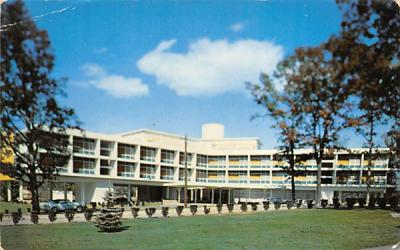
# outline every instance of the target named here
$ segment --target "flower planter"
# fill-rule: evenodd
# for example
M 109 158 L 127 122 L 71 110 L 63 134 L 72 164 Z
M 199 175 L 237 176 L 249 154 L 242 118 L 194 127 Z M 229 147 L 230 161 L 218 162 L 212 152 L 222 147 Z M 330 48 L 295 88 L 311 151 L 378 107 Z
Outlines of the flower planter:
M 247 203 L 241 203 L 241 204 L 240 208 L 242 212 L 247 212 Z
M 274 205 L 275 210 L 279 210 L 281 207 L 281 203 L 279 202 L 275 202 Z
M 70 222 L 74 219 L 75 212 L 72 210 L 65 210 L 65 216 L 69 223 Z
M 293 206 L 293 202 L 291 201 L 287 201 L 287 208 L 288 210 L 292 208 Z
M 93 209 L 86 209 L 84 213 L 84 218 L 85 216 L 86 221 L 91 221 L 93 214 Z
M 210 213 L 210 208 L 207 208 L 207 206 L 204 206 L 204 212 L 206 215 Z
M 308 200 L 307 203 L 307 207 L 308 209 L 312 209 L 314 205 L 314 201 L 312 200 Z
M 251 203 L 252 212 L 253 211 L 257 211 L 257 203 Z
M 349 209 L 353 209 L 355 202 L 356 204 L 356 199 L 354 198 L 346 198 L 346 202 L 348 210 Z

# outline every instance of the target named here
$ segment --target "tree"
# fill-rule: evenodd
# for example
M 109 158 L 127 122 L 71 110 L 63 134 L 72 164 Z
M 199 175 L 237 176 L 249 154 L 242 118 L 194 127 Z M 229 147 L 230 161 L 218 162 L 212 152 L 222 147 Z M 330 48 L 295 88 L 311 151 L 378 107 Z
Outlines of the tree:
M 297 100 L 298 98 L 297 93 L 294 89 L 290 88 L 292 85 L 286 85 L 283 91 L 277 91 L 274 86 L 279 83 L 270 80 L 272 78 L 262 73 L 261 78 L 262 85 L 247 83 L 247 87 L 251 92 L 256 102 L 266 108 L 267 112 L 266 114 L 274 120 L 274 125 L 271 127 L 279 129 L 278 145 L 279 153 L 277 156 L 279 159 L 287 162 L 289 166 L 282 166 L 282 168 L 291 178 L 292 201 L 296 201 L 295 177 L 305 170 L 302 164 L 306 159 L 304 154 L 296 156 L 295 151 L 298 149 L 302 148 L 301 132 L 299 130 L 301 126 L 302 119 L 302 115 L 297 105 Z M 278 65 L 277 69 L 274 73 L 274 78 L 287 80 L 285 70 L 287 61 L 284 61 Z
M 316 201 L 317 207 L 320 203 L 321 195 L 321 171 L 322 161 L 332 149 L 341 148 L 338 144 L 339 132 L 346 127 L 346 120 L 348 108 L 348 86 L 344 84 L 338 70 L 340 66 L 337 62 L 331 59 L 329 51 L 326 48 L 324 43 L 320 46 L 307 48 L 298 48 L 293 55 L 284 60 L 287 61 L 282 64 L 286 73 L 285 80 L 289 86 L 288 88 L 297 92 L 296 104 L 302 117 L 301 126 L 303 145 L 312 147 L 312 153 L 317 165 L 317 182 Z
M 366 182 L 367 186 L 367 203 L 370 195 L 370 187 L 373 182 L 371 175 L 372 160 L 380 155 L 374 150 L 376 146 L 377 126 L 392 120 L 396 121 L 400 119 L 400 34 L 400 9 L 393 0 L 379 1 L 367 0 L 359 1 L 337 0 L 339 6 L 343 13 L 340 33 L 330 38 L 327 45 L 333 57 L 341 66 L 341 75 L 348 85 L 352 86 L 351 92 L 354 104 L 353 108 L 355 116 L 349 120 L 349 124 L 360 134 L 364 137 L 368 148 L 368 170 Z
M 68 148 L 69 142 L 65 132 L 67 128 L 75 128 L 77 124 L 74 118 L 74 110 L 60 106 L 57 100 L 58 96 L 63 94 L 61 88 L 62 81 L 51 77 L 54 65 L 54 57 L 49 49 L 50 43 L 46 31 L 38 29 L 27 12 L 22 1 L 1 4 L 1 67 L 0 71 L 1 109 L 0 119 L 1 135 L 1 148 L 10 148 L 14 154 L 15 164 L 3 164 L 0 171 L 13 177 L 27 184 L 32 195 L 32 211 L 39 211 L 39 198 L 38 189 L 47 181 L 53 180 L 57 175 L 57 167 L 65 165 L 70 155 Z

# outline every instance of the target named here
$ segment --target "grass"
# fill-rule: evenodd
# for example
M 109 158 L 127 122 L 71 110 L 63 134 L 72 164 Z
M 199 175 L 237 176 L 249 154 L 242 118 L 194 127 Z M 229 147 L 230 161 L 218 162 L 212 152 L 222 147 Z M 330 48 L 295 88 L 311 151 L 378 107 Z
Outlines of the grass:
M 0 202 L 0 212 L 3 212 L 4 214 L 5 210 L 8 210 L 10 212 L 8 213 L 15 212 L 19 209 L 17 208 L 21 208 L 23 213 L 25 213 L 27 212 L 27 208 L 29 208 L 32 206 L 29 204 L 21 204 L 13 202 Z
M 183 217 L 127 220 L 122 221 L 127 230 L 116 233 L 99 233 L 92 223 L 80 223 L 45 225 L 28 225 L 6 226 L 1 227 L 2 246 L 6 249 L 51 249 L 55 247 L 59 249 L 360 249 L 370 247 L 395 244 L 398 239 L 400 228 L 399 220 L 393 219 L 388 211 L 378 210 L 307 210 L 277 211 L 238 215 L 218 215 Z

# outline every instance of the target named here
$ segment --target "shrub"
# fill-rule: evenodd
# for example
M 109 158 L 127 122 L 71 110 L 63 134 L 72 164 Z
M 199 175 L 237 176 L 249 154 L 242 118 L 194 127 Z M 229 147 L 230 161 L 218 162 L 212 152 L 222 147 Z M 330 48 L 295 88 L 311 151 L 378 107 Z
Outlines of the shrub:
M 281 206 L 281 203 L 279 202 L 274 202 L 274 206 L 275 210 L 279 210 Z
M 18 214 L 20 219 L 22 218 L 22 209 L 20 208 L 18 208 L 17 211 Z
M 399 201 L 399 197 L 394 195 L 392 195 L 389 199 L 390 208 L 393 210 L 395 210 L 397 208 Z
M 377 201 L 375 197 L 371 196 L 368 203 L 368 208 L 370 209 L 374 209 L 375 207 L 376 201 Z
M 120 230 L 120 226 L 122 223 L 121 221 L 122 213 L 120 209 L 102 209 L 100 214 L 96 216 L 96 218 L 94 222 L 95 226 L 99 228 L 101 232 L 115 232 Z
M 70 222 L 74 219 L 74 217 L 75 213 L 74 210 L 67 209 L 66 211 L 65 209 L 65 216 L 69 223 Z
M 8 208 L 7 210 L 6 208 L 4 211 L 5 214 L 8 214 L 9 212 Z
M 140 209 L 141 208 L 136 207 L 132 207 L 131 210 L 131 211 L 133 218 L 137 218 L 138 217 L 138 213 Z
M 181 216 L 183 210 L 183 206 L 177 206 L 176 208 L 176 212 L 178 216 Z
M 328 200 L 326 199 L 321 199 L 321 204 L 322 208 L 326 208 L 328 204 Z
M 33 211 L 31 213 L 31 220 L 33 224 L 38 224 L 39 218 L 39 212 Z
M 20 216 L 18 212 L 13 212 L 11 213 L 12 217 L 12 220 L 14 225 L 18 224 L 19 220 L 20 220 Z
M 263 207 L 266 212 L 269 208 L 270 204 L 270 202 L 268 201 L 264 201 L 263 203 Z
M 308 199 L 307 204 L 308 209 L 312 209 L 314 205 L 314 201 L 313 200 L 309 200 Z
M 333 198 L 333 205 L 335 209 L 338 209 L 341 205 L 339 201 L 339 198 Z
M 298 200 L 297 204 L 296 202 L 296 207 L 299 208 L 301 207 L 303 200 L 299 199 L 301 200 Z
M 156 210 L 156 208 L 152 207 L 148 208 L 146 208 L 145 211 L 147 216 L 150 218 L 153 216 Z
M 197 212 L 197 205 L 190 205 L 190 211 L 192 215 L 195 215 Z
M 240 206 L 241 211 L 246 212 L 247 210 L 247 203 L 241 203 L 241 208 Z
M 386 202 L 387 202 L 386 198 L 382 197 L 378 199 L 378 204 L 380 209 L 385 209 L 386 207 Z
M 356 199 L 354 198 L 346 198 L 346 201 L 348 209 L 353 209 L 355 202 L 356 204 Z
M 169 209 L 169 207 L 162 207 L 162 214 L 164 217 L 168 217 Z
M 86 211 L 85 209 L 84 215 L 85 219 L 87 220 L 85 221 L 90 221 L 92 219 L 93 213 L 93 209 L 87 209 Z
M 53 223 L 56 219 L 57 215 L 55 212 L 50 211 L 48 214 L 49 221 Z
M 209 214 L 210 212 L 210 208 L 207 208 L 207 206 L 204 206 L 204 212 L 205 214 Z
M 292 208 L 293 206 L 293 201 L 287 201 L 287 208 L 288 210 Z
M 31 208 L 28 207 L 27 210 L 28 214 L 29 213 L 31 212 Z
M 1 211 L 0 214 L 0 222 L 2 222 L 4 215 Z
M 366 203 L 366 198 L 358 198 L 358 203 L 360 208 L 364 208 Z
M 251 203 L 252 212 L 253 211 L 257 211 L 257 203 Z
M 232 212 L 234 208 L 234 204 L 227 204 L 228 211 L 231 212 Z
M 222 208 L 222 204 L 218 204 L 216 205 L 218 214 L 221 214 Z

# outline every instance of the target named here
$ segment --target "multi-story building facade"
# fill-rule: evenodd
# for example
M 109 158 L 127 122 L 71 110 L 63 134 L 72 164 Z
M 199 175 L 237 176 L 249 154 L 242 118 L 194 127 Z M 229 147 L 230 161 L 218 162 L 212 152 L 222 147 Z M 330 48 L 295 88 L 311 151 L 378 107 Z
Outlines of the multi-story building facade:
M 183 136 L 144 129 L 126 133 L 110 135 L 74 130 L 67 131 L 73 152 L 68 165 L 59 167 L 60 175 L 54 189 L 65 190 L 64 195 L 72 195 L 74 199 L 87 202 L 102 201 L 106 190 L 113 189 L 116 196 L 122 196 L 132 201 L 165 200 L 182 200 L 185 175 L 185 142 L 187 150 L 187 167 L 188 197 L 191 202 L 206 202 L 210 203 L 246 200 L 260 200 L 272 197 L 279 197 L 283 199 L 291 199 L 291 179 L 282 168 L 286 162 L 279 160 L 278 150 L 262 149 L 259 138 L 224 138 L 224 126 L 217 124 L 203 124 L 202 138 L 187 138 Z M 350 151 L 338 151 L 326 157 L 322 163 L 322 198 L 331 200 L 335 196 L 343 199 L 349 196 L 364 196 L 366 191 L 367 160 L 363 149 L 353 149 Z M 304 161 L 304 171 L 295 178 L 297 199 L 315 199 L 317 165 L 314 160 Z M 383 193 L 387 185 L 388 161 L 384 158 L 373 161 L 372 174 L 374 181 L 371 188 L 372 192 Z M 309 150 L 299 150 L 296 154 L 308 154 Z

